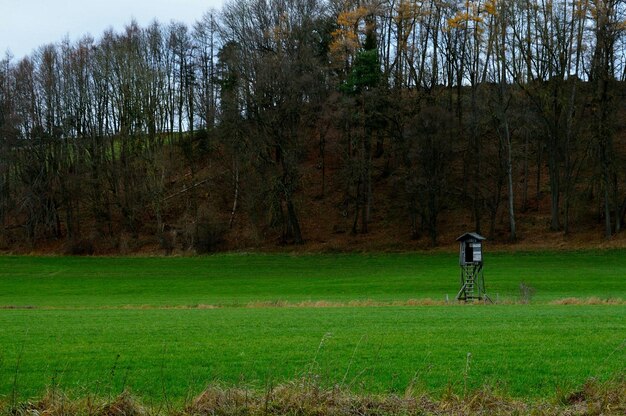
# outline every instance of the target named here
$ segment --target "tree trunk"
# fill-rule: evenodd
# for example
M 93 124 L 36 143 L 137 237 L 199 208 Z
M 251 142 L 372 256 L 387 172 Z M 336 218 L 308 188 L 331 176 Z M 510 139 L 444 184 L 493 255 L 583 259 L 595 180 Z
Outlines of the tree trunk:
M 239 197 L 239 165 L 235 157 L 234 158 L 233 162 L 234 168 L 234 173 L 233 177 L 234 183 L 234 193 L 233 204 L 230 217 L 229 224 L 229 228 L 231 229 L 233 228 L 234 220 L 237 209 Z
M 529 136 L 526 132 L 525 136 L 524 149 L 523 181 L 522 200 L 522 209 L 521 207 L 522 212 L 527 212 L 528 208 L 529 171 Z
M 287 199 L 288 219 L 288 225 L 292 239 L 295 244 L 303 244 L 302 234 L 299 222 L 295 208 L 291 198 Z
M 556 160 L 556 151 L 552 149 L 549 155 L 549 174 L 551 198 L 551 222 L 550 229 L 557 232 L 560 228 L 560 180 L 559 176 L 558 163 Z
M 363 203 L 361 219 L 361 234 L 367 234 L 370 219 L 372 194 L 371 179 L 371 138 L 372 132 L 368 130 L 365 134 L 365 139 L 363 143 L 363 161 L 364 165 L 363 170 Z
M 517 238 L 516 225 L 515 215 L 514 200 L 514 194 L 512 168 L 512 147 L 510 133 L 508 123 L 509 122 L 505 121 L 504 125 L 506 141 L 507 149 L 507 168 L 508 190 L 509 213 L 510 229 L 510 240 L 514 242 Z

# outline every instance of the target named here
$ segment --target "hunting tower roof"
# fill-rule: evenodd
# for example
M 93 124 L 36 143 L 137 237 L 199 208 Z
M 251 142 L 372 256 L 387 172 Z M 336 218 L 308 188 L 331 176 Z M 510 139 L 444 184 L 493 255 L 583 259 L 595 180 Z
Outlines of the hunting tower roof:
M 456 241 L 465 241 L 471 239 L 475 239 L 481 241 L 486 240 L 486 238 L 482 236 L 477 233 L 473 232 L 469 232 L 464 234 L 459 237 L 458 237 Z

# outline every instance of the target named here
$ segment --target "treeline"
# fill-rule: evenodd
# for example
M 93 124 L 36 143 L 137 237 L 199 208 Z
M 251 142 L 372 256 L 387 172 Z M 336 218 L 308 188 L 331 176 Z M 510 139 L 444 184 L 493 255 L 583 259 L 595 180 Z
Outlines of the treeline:
M 469 210 L 477 232 L 495 234 L 499 212 L 507 212 L 506 233 L 512 241 L 517 238 L 516 215 L 531 208 L 546 186 L 550 197 L 550 229 L 568 233 L 582 212 L 596 212 L 607 237 L 621 231 L 626 209 L 626 149 L 623 144 L 626 68 L 626 0 L 479 0 L 475 1 L 343 0 L 246 0 L 227 3 L 221 11 L 209 11 L 191 27 L 176 22 L 140 27 L 133 21 L 122 32 L 106 31 L 98 40 L 89 37 L 42 46 L 33 55 L 17 60 L 8 55 L 0 63 L 0 217 L 4 246 L 63 240 L 76 250 L 91 251 L 89 240 L 115 237 L 121 233 L 156 237 L 165 250 L 194 247 L 199 251 L 213 250 L 239 226 L 253 228 L 260 241 L 274 238 L 283 243 L 302 243 L 307 237 L 301 225 L 305 199 L 342 195 L 335 207 L 345 218 L 352 234 L 367 233 L 379 200 L 393 201 L 384 221 L 405 224 L 406 237 L 426 236 L 436 245 L 441 213 L 452 208 Z M 304 179 L 313 163 L 315 181 Z

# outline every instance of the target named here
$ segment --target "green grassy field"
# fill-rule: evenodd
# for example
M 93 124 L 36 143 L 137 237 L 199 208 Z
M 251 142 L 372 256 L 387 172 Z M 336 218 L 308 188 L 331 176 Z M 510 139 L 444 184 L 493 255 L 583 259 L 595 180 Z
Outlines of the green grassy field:
M 114 258 L 0 257 L 0 377 L 0 396 L 8 397 L 15 391 L 22 397 L 36 396 L 52 385 L 82 394 L 114 395 L 127 388 L 151 400 L 180 400 L 214 382 L 230 385 L 265 386 L 304 377 L 324 385 L 340 385 L 360 392 L 404 392 L 410 385 L 436 395 L 448 388 L 461 392 L 490 384 L 515 397 L 552 397 L 558 389 L 575 389 L 592 377 L 602 380 L 623 376 L 626 369 L 626 305 L 552 305 L 552 301 L 568 297 L 626 298 L 626 251 L 558 253 L 490 254 L 486 260 L 485 279 L 489 293 L 503 301 L 516 301 L 521 281 L 537 289 L 532 304 L 404 306 L 379 306 L 386 303 L 401 303 L 413 299 L 454 297 L 458 283 L 457 257 L 453 254 L 411 255 L 226 255 L 186 258 Z M 358 307 L 253 307 L 265 303 L 360 302 Z M 192 308 L 196 305 L 214 305 L 216 309 Z

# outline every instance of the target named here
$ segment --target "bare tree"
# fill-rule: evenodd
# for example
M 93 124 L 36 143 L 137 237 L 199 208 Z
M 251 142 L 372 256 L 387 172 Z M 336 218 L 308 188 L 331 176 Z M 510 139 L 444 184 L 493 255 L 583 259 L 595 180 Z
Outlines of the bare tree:
M 592 2 L 591 10 L 594 22 L 595 47 L 592 60 L 590 77 L 593 87 L 593 100 L 596 111 L 595 116 L 595 126 L 597 150 L 601 173 L 604 204 L 605 230 L 605 237 L 610 237 L 613 233 L 621 231 L 622 204 L 620 203 L 618 173 L 615 165 L 613 137 L 613 99 L 611 86 L 615 79 L 615 45 L 620 34 L 624 30 L 622 22 L 625 2 L 621 0 L 597 0 Z M 611 219 L 613 211 L 615 219 L 614 224 Z

